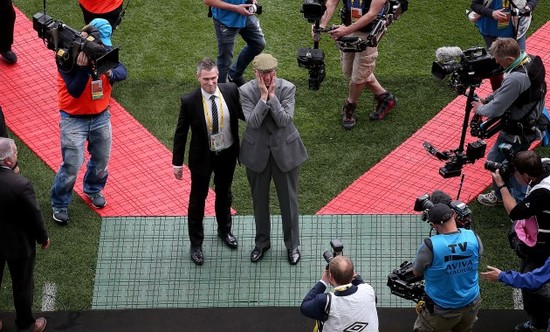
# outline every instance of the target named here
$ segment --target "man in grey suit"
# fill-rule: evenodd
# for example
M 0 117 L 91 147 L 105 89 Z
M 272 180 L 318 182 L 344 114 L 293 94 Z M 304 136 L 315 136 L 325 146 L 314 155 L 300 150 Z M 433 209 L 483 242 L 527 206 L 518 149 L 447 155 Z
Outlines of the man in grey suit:
M 240 150 L 240 160 L 246 167 L 247 177 L 251 187 L 256 228 L 255 247 L 251 254 L 251 261 L 256 262 L 260 260 L 265 252 L 270 249 L 270 221 L 269 200 L 270 182 L 273 177 L 281 210 L 285 246 L 288 251 L 288 259 L 291 265 L 297 264 L 300 258 L 299 244 L 300 245 L 298 220 L 299 216 L 297 195 L 298 179 L 298 166 L 304 162 L 308 157 L 307 153 L 299 134 L 293 123 L 296 87 L 291 83 L 283 79 L 277 78 L 276 71 L 278 61 L 270 54 L 262 53 L 254 58 L 253 65 L 256 79 L 251 81 L 240 87 L 241 101 L 243 111 L 247 124 Z

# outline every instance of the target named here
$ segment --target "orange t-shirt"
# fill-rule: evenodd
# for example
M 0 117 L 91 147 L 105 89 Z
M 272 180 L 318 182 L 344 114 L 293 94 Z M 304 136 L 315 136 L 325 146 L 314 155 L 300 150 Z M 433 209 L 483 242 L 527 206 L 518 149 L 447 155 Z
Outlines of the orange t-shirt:
M 81 5 L 88 11 L 92 13 L 100 14 L 107 13 L 113 11 L 122 5 L 123 0 L 79 0 L 80 5 Z
M 93 100 L 92 96 L 91 87 L 92 78 L 88 79 L 87 85 L 80 97 L 75 98 L 70 95 L 68 91 L 65 83 L 60 73 L 58 73 L 58 105 L 60 110 L 62 110 L 71 115 L 94 115 L 103 112 L 109 105 L 112 88 L 108 78 L 104 75 L 101 76 L 103 91 L 103 96 L 101 99 Z

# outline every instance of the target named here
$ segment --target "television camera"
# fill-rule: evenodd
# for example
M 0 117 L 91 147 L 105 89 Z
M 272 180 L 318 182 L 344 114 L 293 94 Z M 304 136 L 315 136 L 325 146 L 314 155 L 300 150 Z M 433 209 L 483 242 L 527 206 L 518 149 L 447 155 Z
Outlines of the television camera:
M 38 37 L 44 40 L 48 49 L 55 51 L 55 55 L 56 61 L 60 68 L 68 71 L 72 69 L 76 63 L 76 59 L 81 51 L 85 53 L 91 61 L 94 72 L 98 76 L 106 72 L 116 66 L 119 62 L 119 49 L 115 48 L 110 50 L 99 43 L 99 37 L 96 29 L 87 30 L 87 36 L 60 21 L 53 20 L 51 17 L 41 12 L 37 12 L 33 17 L 33 29 L 38 32 Z
M 399 268 L 394 269 L 388 276 L 387 285 L 390 289 L 391 293 L 407 300 L 411 300 L 417 303 L 424 299 L 425 294 L 424 287 L 424 280 L 423 276 L 415 276 L 413 272 L 413 263 L 411 262 L 405 261 L 400 264 Z
M 314 90 L 318 90 L 326 75 L 325 69 L 324 52 L 319 48 L 320 34 L 327 33 L 337 27 L 325 28 L 320 28 L 319 24 L 322 17 L 326 10 L 325 0 L 304 0 L 301 10 L 304 18 L 310 23 L 314 23 L 313 30 L 313 48 L 299 48 L 297 58 L 299 67 L 306 68 L 309 72 L 309 89 Z M 336 40 L 338 48 L 343 52 L 359 52 L 363 51 L 368 47 L 373 47 L 377 46 L 380 40 L 387 30 L 388 26 L 400 17 L 400 15 L 408 9 L 408 0 L 388 0 L 372 24 L 373 27 L 366 40 L 356 37 L 343 37 Z M 343 24 L 347 22 L 349 16 L 345 6 L 340 12 Z
M 448 205 L 454 212 L 456 216 L 455 220 L 456 220 L 458 227 L 467 229 L 471 229 L 473 220 L 472 217 L 472 212 L 468 205 L 461 201 L 457 199 L 453 200 L 448 196 L 436 191 L 432 196 L 432 197 L 427 193 L 416 198 L 414 206 L 414 211 L 422 212 L 421 221 L 428 221 L 428 213 L 431 208 L 437 203 L 443 203 Z
M 476 115 L 472 118 L 473 122 L 469 122 L 472 107 L 471 103 L 478 98 L 474 90 L 481 85 L 482 80 L 501 73 L 502 69 L 485 49 L 480 47 L 474 47 L 463 51 L 457 47 L 442 47 L 436 50 L 436 59 L 432 65 L 432 75 L 441 80 L 450 74 L 450 86 L 456 93 L 467 96 L 464 119 L 458 148 L 445 151 L 439 151 L 428 142 L 424 142 L 423 145 L 427 152 L 446 162 L 444 166 L 439 169 L 439 174 L 444 178 L 460 176 L 462 168 L 465 164 L 472 163 L 484 157 L 486 148 L 485 138 L 489 138 L 500 130 L 498 119 L 492 119 L 482 122 L 480 117 Z M 466 150 L 464 149 L 466 133 L 469 126 L 473 130 L 472 136 L 481 138 L 474 142 L 468 143 Z

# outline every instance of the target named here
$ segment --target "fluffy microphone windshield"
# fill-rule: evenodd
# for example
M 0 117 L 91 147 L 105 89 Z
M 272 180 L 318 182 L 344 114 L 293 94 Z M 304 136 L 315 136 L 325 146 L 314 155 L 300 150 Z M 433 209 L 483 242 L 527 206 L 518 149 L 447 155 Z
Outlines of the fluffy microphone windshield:
M 455 46 L 450 46 L 452 47 L 441 47 L 436 50 L 435 54 L 438 61 L 446 63 L 455 61 L 462 56 L 463 56 L 463 52 L 460 48 Z
M 431 200 L 433 204 L 442 203 L 448 205 L 451 203 L 452 199 L 449 195 L 442 191 L 438 190 L 437 190 L 433 192 L 431 196 Z

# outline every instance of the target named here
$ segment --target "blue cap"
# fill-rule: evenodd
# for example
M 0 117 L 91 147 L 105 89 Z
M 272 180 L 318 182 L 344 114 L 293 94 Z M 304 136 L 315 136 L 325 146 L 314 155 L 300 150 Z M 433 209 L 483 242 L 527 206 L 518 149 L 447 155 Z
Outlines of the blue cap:
M 96 19 L 91 20 L 90 25 L 94 26 L 99 32 L 100 36 L 100 39 L 103 45 L 107 46 L 112 47 L 111 38 L 112 32 L 112 28 L 110 24 L 106 19 L 100 18 L 96 18 Z

